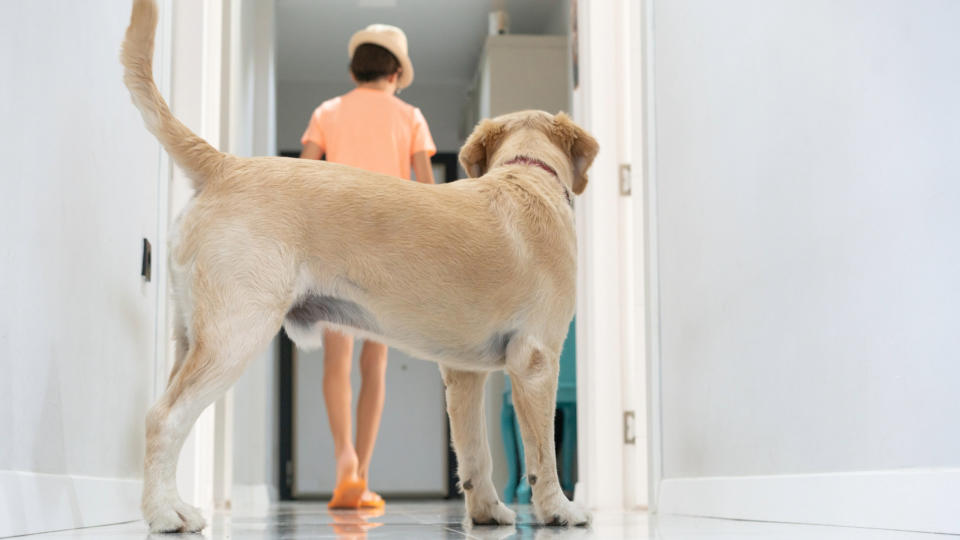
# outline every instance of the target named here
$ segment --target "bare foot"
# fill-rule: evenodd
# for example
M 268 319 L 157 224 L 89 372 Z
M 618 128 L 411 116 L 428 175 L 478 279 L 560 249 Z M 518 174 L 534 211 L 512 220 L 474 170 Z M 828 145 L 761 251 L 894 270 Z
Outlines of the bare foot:
M 369 490 L 366 490 L 361 497 L 360 504 L 361 508 L 384 508 L 385 503 L 382 497 L 378 494 Z
M 353 481 L 358 479 L 358 470 L 359 462 L 355 452 L 352 448 L 347 451 L 343 452 L 343 454 L 337 457 L 336 473 L 336 482 L 338 486 L 345 481 Z

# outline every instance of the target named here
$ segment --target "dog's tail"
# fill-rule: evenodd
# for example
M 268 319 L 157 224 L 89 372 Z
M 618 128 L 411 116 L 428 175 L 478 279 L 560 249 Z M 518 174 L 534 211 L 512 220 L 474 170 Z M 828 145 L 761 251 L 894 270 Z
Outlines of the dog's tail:
M 157 88 L 153 78 L 152 67 L 154 40 L 158 17 L 156 0 L 133 0 L 131 20 L 122 46 L 121 59 L 124 69 L 124 81 L 130 92 L 135 105 L 140 111 L 148 129 L 157 138 L 173 159 L 193 181 L 194 188 L 201 189 L 206 182 L 220 174 L 226 155 L 220 152 L 174 117 Z

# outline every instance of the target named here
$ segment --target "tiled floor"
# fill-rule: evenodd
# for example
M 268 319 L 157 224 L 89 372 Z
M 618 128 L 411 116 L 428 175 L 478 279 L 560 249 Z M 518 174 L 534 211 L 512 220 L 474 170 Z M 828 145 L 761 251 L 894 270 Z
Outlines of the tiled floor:
M 935 540 L 944 536 L 902 532 L 802 525 L 749 522 L 672 516 L 651 517 L 645 512 L 596 512 L 591 527 L 569 529 L 534 525 L 530 506 L 517 506 L 519 524 L 514 527 L 463 527 L 463 502 L 456 501 L 390 502 L 382 515 L 347 511 L 329 512 L 323 503 L 281 503 L 264 512 L 234 512 L 214 515 L 210 526 L 199 535 L 148 535 L 146 525 L 139 522 L 34 535 L 29 539 L 140 540 L 144 539 L 173 540 L 178 538 L 203 539 L 308 539 L 331 538 L 356 540 L 369 539 L 428 539 L 432 538 L 500 540 L 509 538 L 530 539 L 664 539 L 731 540 L 735 539 L 832 540 L 846 539 L 911 540 Z

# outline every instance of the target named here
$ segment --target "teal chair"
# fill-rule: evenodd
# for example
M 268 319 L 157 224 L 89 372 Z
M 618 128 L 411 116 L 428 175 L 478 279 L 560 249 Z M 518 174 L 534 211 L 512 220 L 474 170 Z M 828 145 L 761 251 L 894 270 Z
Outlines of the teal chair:
M 560 370 L 556 404 L 558 410 L 562 412 L 562 438 L 560 446 L 559 472 L 561 486 L 564 491 L 573 492 L 573 463 L 576 447 L 576 357 L 575 318 L 571 323 L 560 359 Z M 507 377 L 501 414 L 501 426 L 508 469 L 508 482 L 503 495 L 504 502 L 526 504 L 531 501 L 531 489 L 526 477 L 523 445 L 512 400 L 512 390 L 509 377 Z

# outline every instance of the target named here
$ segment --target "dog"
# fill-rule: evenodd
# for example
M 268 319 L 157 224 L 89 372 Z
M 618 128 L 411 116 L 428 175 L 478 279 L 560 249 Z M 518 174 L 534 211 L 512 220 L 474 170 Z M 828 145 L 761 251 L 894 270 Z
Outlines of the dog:
M 196 532 L 206 525 L 199 511 L 183 502 L 176 489 L 175 472 L 181 446 L 200 412 L 233 385 L 250 359 L 264 348 L 282 327 L 299 346 L 317 346 L 326 327 L 393 345 L 440 366 L 468 520 L 481 524 L 514 524 L 516 514 L 500 502 L 491 479 L 492 467 L 483 411 L 483 387 L 488 372 L 504 369 L 511 377 L 536 518 L 546 524 L 583 525 L 590 514 L 563 495 L 557 475 L 554 442 L 554 414 L 560 352 L 575 309 L 576 241 L 572 196 L 585 190 L 588 169 L 599 149 L 596 140 L 562 113 L 523 111 L 480 122 L 458 155 L 470 178 L 447 185 L 425 185 L 326 162 L 273 157 L 241 158 L 218 151 L 175 118 L 157 90 L 151 70 L 157 11 L 155 0 L 135 0 L 121 52 L 125 83 L 149 130 L 193 182 L 196 193 L 176 221 L 170 242 L 171 285 L 175 301 L 176 360 L 165 392 L 148 411 L 142 510 L 152 532 Z

